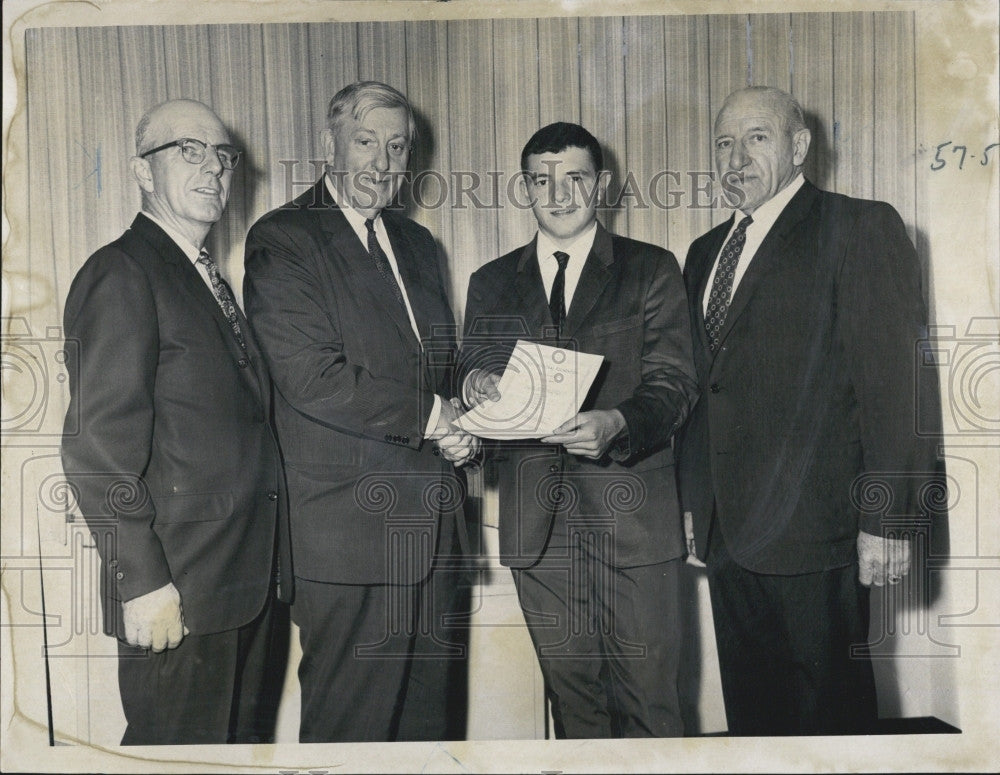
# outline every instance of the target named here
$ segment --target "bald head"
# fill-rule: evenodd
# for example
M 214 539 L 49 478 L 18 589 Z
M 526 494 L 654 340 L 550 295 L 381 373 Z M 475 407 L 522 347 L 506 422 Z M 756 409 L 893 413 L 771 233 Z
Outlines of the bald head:
M 231 145 L 230 135 L 219 118 L 208 106 L 193 100 L 182 99 L 164 102 L 148 110 L 136 127 L 136 154 L 131 161 L 133 174 L 142 191 L 142 209 L 189 240 L 195 247 L 201 247 L 212 224 L 221 218 L 228 200 L 233 171 L 222 164 L 219 147 Z M 183 139 L 197 141 L 185 143 L 183 148 L 175 142 Z M 224 149 L 223 154 L 236 149 Z
M 192 120 L 199 120 L 207 124 L 213 124 L 229 137 L 224 126 L 216 114 L 206 105 L 198 101 L 187 99 L 177 99 L 161 103 L 147 110 L 137 125 L 135 135 L 136 155 L 140 155 L 151 149 L 176 138 L 171 135 L 172 127 L 177 123 Z
M 790 135 L 806 127 L 803 110 L 797 100 L 786 92 L 777 88 L 768 86 L 754 86 L 744 88 L 733 92 L 726 98 L 716 118 L 716 127 L 725 111 L 756 107 L 768 109 L 779 118 L 783 129 Z

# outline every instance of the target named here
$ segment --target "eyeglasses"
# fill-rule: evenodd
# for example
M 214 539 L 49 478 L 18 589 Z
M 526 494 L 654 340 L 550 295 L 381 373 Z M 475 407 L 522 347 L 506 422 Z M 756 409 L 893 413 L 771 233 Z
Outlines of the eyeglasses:
M 140 158 L 144 158 L 160 151 L 176 146 L 180 148 L 185 161 L 192 164 L 200 164 L 205 160 L 207 148 L 213 147 L 223 168 L 231 170 L 237 166 L 241 155 L 240 149 L 228 144 L 211 145 L 193 138 L 180 138 L 140 154 Z

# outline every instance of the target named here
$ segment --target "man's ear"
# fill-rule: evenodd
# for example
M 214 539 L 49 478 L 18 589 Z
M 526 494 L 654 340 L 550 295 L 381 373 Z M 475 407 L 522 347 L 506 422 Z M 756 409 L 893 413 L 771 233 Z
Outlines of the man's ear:
M 793 165 L 798 167 L 804 163 L 811 140 L 811 131 L 807 128 L 803 128 L 794 133 L 793 138 Z
M 327 127 L 321 134 L 321 140 L 327 164 L 332 166 L 334 164 L 335 154 L 335 139 L 333 131 Z
M 148 193 L 153 193 L 155 189 L 150 161 L 136 156 L 130 158 L 130 166 L 132 173 L 141 189 Z
M 606 199 L 607 189 L 610 184 L 612 177 L 612 172 L 606 169 L 599 172 L 597 178 L 597 203 L 602 204 L 606 203 Z

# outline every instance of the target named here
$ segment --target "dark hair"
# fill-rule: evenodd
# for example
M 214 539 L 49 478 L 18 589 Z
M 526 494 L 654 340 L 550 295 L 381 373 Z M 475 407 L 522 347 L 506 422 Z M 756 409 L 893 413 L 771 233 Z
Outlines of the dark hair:
M 529 156 L 544 153 L 558 153 L 570 147 L 579 147 L 588 151 L 597 173 L 603 169 L 603 156 L 599 142 L 588 130 L 577 124 L 565 122 L 556 122 L 543 127 L 534 133 L 522 150 L 521 157 L 521 168 L 522 172 L 527 172 L 527 161 Z

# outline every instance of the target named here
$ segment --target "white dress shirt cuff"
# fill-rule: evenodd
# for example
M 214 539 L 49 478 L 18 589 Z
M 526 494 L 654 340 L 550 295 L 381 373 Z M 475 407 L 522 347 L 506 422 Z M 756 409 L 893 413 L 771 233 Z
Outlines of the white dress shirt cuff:
M 436 394 L 434 396 L 434 401 L 425 430 L 423 434 L 425 438 L 432 434 L 437 427 L 440 418 L 441 410 L 441 397 Z

